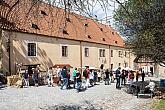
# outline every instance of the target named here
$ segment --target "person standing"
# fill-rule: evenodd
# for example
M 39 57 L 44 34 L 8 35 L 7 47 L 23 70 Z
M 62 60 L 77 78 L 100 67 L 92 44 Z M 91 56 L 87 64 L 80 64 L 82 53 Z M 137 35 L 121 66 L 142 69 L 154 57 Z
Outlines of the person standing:
M 38 66 L 34 69 L 33 73 L 33 77 L 34 85 L 37 86 L 38 86 L 39 80 L 39 74 L 40 70 L 39 72 L 39 66 Z
M 97 75 L 98 77 L 97 73 L 96 69 L 95 71 L 94 69 L 94 85 L 96 85 L 97 79 Z
M 121 75 L 121 80 L 122 78 L 121 85 L 125 85 L 125 81 L 126 83 L 125 78 L 125 70 L 123 68 Z
M 79 71 L 77 71 L 76 75 L 77 87 L 77 92 L 80 92 L 81 90 L 82 80 L 81 79 L 81 75 Z
M 110 83 L 110 73 L 108 69 L 106 69 L 105 74 L 105 85 L 109 85 Z
M 85 84 L 86 88 L 85 86 L 86 90 L 89 86 L 90 84 L 90 78 L 89 80 L 90 74 L 90 72 L 89 67 L 85 67 L 87 68 L 83 71 L 83 76 L 85 79 Z
M 75 90 L 76 80 L 77 68 L 75 68 L 73 72 L 73 78 L 74 81 L 73 84 L 74 82 L 73 87 Z
M 61 86 L 61 88 L 62 90 L 64 86 L 65 86 L 67 90 L 68 80 L 67 75 L 67 71 L 66 66 L 64 66 L 61 72 L 61 76 L 63 80 L 63 82 Z
M 58 65 L 57 67 L 56 71 L 57 69 L 57 74 L 59 79 L 58 80 L 58 84 L 60 87 L 61 83 L 61 71 L 62 71 L 60 67 Z
M 97 73 L 98 77 L 98 82 L 102 81 L 101 80 L 101 73 L 99 69 Z
M 136 75 L 136 82 L 138 82 L 139 72 L 137 70 Z
M 53 86 L 53 71 L 51 66 L 48 70 L 48 84 L 49 88 L 51 86 Z
M 29 77 L 28 70 L 25 70 L 24 79 L 26 88 L 27 87 L 29 86 Z
M 141 75 L 142 75 L 142 82 L 144 82 L 144 78 L 145 76 L 144 70 Z
M 121 71 L 120 73 L 121 67 L 117 67 L 119 68 L 116 70 L 116 74 L 115 72 L 117 82 L 116 83 L 116 87 L 117 89 L 120 88 L 120 81 Z
M 67 88 L 70 89 L 71 88 L 70 83 L 70 67 L 69 69 L 68 67 L 67 72 L 68 83 Z

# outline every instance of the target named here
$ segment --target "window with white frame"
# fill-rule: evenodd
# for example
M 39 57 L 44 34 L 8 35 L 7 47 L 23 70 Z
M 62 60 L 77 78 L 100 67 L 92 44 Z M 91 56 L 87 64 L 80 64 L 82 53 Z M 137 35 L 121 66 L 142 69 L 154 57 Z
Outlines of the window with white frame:
M 62 46 L 62 57 L 67 57 L 68 55 L 68 46 Z
M 118 56 L 121 57 L 122 57 L 122 51 L 119 51 Z
M 85 57 L 89 57 L 89 48 L 85 48 L 84 52 L 85 50 Z
M 36 56 L 36 43 L 28 43 L 28 56 Z
M 113 57 L 113 50 L 111 50 L 111 57 Z
M 105 57 L 105 49 L 99 49 L 99 56 L 101 57 Z
M 125 69 L 127 66 L 128 68 L 128 63 L 126 61 L 124 64 Z
M 129 52 L 125 51 L 125 57 L 128 57 L 129 56 Z

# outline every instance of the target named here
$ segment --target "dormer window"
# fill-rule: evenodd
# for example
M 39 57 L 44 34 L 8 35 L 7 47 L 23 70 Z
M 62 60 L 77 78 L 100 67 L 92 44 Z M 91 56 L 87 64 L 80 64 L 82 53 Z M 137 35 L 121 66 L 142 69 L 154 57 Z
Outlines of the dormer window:
M 47 16 L 46 12 L 41 10 L 41 14 Z
M 91 36 L 89 35 L 86 36 L 90 39 L 91 39 Z
M 68 33 L 64 28 L 63 30 L 63 34 L 68 34 Z
M 116 41 L 115 41 L 114 40 L 115 44 L 119 43 Z
M 84 26 L 88 27 L 88 24 L 86 23 L 85 22 Z
M 103 31 L 103 28 L 100 28 L 101 31 Z
M 111 33 L 114 35 L 114 32 Z
M 39 25 L 37 25 L 33 23 L 32 24 L 32 28 L 40 30 L 38 26 Z
M 71 22 L 70 18 L 66 18 L 66 21 Z

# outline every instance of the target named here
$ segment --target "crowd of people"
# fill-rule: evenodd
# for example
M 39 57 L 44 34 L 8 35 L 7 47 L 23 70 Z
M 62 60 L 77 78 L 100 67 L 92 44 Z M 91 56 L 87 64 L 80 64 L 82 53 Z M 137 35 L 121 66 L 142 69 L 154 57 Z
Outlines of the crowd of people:
M 72 73 L 70 70 L 70 69 L 65 66 L 62 68 L 57 67 L 56 69 L 56 73 L 58 77 L 58 84 L 61 88 L 61 90 L 74 88 L 72 89 L 77 89 L 77 92 L 80 92 L 81 90 L 85 90 L 92 86 L 97 85 L 97 83 L 101 82 L 105 82 L 105 85 L 109 85 L 115 81 L 116 79 L 116 87 L 117 89 L 121 88 L 122 85 L 126 85 L 126 83 L 133 83 L 134 80 L 138 81 L 139 76 L 141 73 L 142 79 L 143 82 L 144 80 L 145 75 L 144 72 L 135 72 L 127 70 L 121 70 L 121 67 L 120 67 L 115 71 L 110 70 L 112 69 L 104 69 L 106 70 L 100 69 L 89 69 L 89 67 L 87 67 L 81 73 L 80 69 L 75 68 Z M 46 77 L 46 79 L 48 86 L 53 86 L 54 82 L 53 78 L 54 72 L 52 67 L 50 67 L 47 72 Z M 32 78 L 35 86 L 38 86 L 39 80 L 39 69 L 38 67 L 34 69 L 33 70 Z M 28 71 L 25 71 L 24 78 L 24 87 L 29 86 L 29 76 Z

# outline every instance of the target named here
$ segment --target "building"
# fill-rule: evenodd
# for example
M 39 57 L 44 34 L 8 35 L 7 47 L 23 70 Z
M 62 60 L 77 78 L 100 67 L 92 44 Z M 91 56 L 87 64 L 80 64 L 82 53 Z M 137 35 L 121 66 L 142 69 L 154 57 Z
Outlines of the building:
M 6 9 L 1 11 L 1 15 L 0 23 L 2 28 L 0 31 L 2 51 L 2 67 L 4 72 L 8 72 L 12 74 L 15 74 L 17 70 L 17 65 L 15 64 L 22 63 L 25 65 L 34 64 L 40 64 L 42 69 L 46 71 L 48 67 L 51 67 L 56 64 L 69 64 L 73 67 L 79 67 L 90 66 L 98 68 L 103 64 L 105 68 L 116 68 L 120 66 L 125 67 L 135 68 L 133 61 L 135 57 L 128 49 L 125 49 L 124 41 L 118 33 L 108 25 L 104 25 L 94 21 L 91 19 L 78 15 L 74 13 L 67 13 L 62 9 L 51 6 L 47 4 L 43 3 L 35 7 L 31 7 L 32 3 L 28 0 L 24 1 L 20 1 L 18 6 L 17 6 L 8 14 L 7 14 L 9 10 L 8 6 L 12 6 L 14 2 L 13 0 L 8 0 L 0 5 L 0 8 Z M 31 9 L 31 11 L 28 10 Z M 8 19 L 5 18 L 8 17 Z

